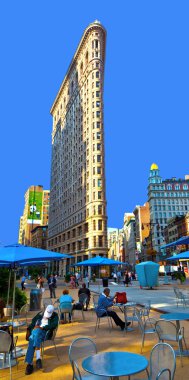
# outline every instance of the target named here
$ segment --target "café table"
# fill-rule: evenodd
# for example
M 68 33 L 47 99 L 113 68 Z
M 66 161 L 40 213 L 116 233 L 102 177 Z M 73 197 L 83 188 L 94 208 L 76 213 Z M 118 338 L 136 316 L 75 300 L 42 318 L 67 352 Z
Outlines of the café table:
M 175 312 L 173 313 L 161 314 L 160 319 L 163 319 L 169 321 L 175 321 L 176 323 L 176 327 L 178 332 L 180 329 L 180 321 L 189 320 L 189 313 L 183 313 Z M 185 356 L 189 356 L 189 352 L 187 350 L 183 350 L 182 348 L 182 355 Z M 180 356 L 180 354 L 178 350 L 175 350 L 176 355 Z
M 13 341 L 13 328 L 16 327 L 20 327 L 26 324 L 23 322 L 16 321 L 14 322 L 0 322 L 0 330 L 2 330 L 9 333 L 12 339 L 12 343 Z M 22 348 L 17 346 L 16 349 L 16 355 L 14 350 L 13 348 L 12 353 L 11 366 L 15 366 L 17 363 L 16 359 L 25 355 L 26 353 L 26 349 L 22 349 Z M 3 357 L 4 359 L 4 354 L 1 354 L 0 352 L 0 369 L 5 368 L 9 368 L 9 363 L 5 356 L 5 359 L 3 364 L 2 362 Z M 13 343 L 12 344 L 13 346 Z
M 146 370 L 148 366 L 148 360 L 142 355 L 129 352 L 125 352 L 119 351 L 121 352 L 104 352 L 93 355 L 86 358 L 82 361 L 82 366 L 84 370 L 94 375 L 111 377 L 110 378 L 115 380 L 119 380 L 119 377 L 126 376 L 130 377 L 130 376 Z
M 128 303 L 123 304 L 119 303 L 115 303 L 113 306 L 117 307 L 123 312 L 125 321 L 125 331 L 128 332 L 134 331 L 133 330 L 133 328 L 128 327 L 127 324 L 128 320 L 127 319 L 127 309 L 130 307 L 134 307 L 136 306 L 136 302 L 130 301 L 126 302 Z

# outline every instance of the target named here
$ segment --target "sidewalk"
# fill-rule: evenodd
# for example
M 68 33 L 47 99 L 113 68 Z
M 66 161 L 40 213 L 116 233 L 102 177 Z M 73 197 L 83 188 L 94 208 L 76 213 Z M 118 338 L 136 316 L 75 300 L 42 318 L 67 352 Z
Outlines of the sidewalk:
M 161 313 L 178 312 L 189 312 L 189 305 L 185 308 L 179 305 L 177 308 L 175 293 L 174 295 L 173 287 L 178 285 L 176 282 L 172 282 L 168 285 L 163 285 L 163 278 L 160 277 L 159 286 L 151 290 L 146 288 L 140 289 L 138 281 L 133 281 L 132 284 L 127 287 L 123 285 L 117 284 L 112 281 L 114 280 L 109 280 L 109 287 L 111 291 L 111 295 L 113 295 L 117 292 L 127 292 L 127 297 L 129 301 L 134 301 L 139 304 L 144 304 L 151 300 L 151 308 Z M 90 290 L 98 293 L 103 291 L 103 285 L 99 285 L 90 284 Z M 180 290 L 189 297 L 189 287 L 187 283 L 183 283 L 185 284 L 179 286 Z

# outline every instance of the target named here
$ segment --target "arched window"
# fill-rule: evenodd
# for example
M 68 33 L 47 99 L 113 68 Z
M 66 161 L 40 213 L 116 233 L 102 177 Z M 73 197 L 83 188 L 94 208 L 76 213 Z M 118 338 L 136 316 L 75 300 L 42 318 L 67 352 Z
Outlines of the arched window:
M 86 66 L 88 64 L 89 54 L 88 56 L 88 52 L 87 50 L 85 57 L 85 62 Z
M 83 61 L 80 66 L 80 73 L 82 76 L 83 72 Z

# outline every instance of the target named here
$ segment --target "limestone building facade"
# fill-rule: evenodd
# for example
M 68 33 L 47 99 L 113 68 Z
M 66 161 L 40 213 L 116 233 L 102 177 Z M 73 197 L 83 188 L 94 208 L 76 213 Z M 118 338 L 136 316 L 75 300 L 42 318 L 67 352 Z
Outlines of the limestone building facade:
M 104 128 L 103 103 L 105 51 L 106 39 L 106 31 L 99 21 L 95 21 L 86 28 L 52 106 L 51 113 L 53 119 L 52 136 L 51 188 L 48 231 L 48 249 L 73 255 L 72 263 L 100 254 L 106 256 L 108 251 L 107 244 L 107 225 L 105 179 L 104 144 Z

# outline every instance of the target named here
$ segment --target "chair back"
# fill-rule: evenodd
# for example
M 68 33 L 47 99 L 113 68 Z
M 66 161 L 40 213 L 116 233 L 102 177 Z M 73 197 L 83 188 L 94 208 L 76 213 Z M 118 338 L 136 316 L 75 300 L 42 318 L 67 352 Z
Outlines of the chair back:
M 79 302 L 83 307 L 86 306 L 86 305 L 88 298 L 87 294 L 82 293 L 82 294 L 79 295 Z
M 93 301 L 94 307 L 95 309 L 98 305 L 99 295 L 93 295 Z
M 156 323 L 155 328 L 157 332 L 158 336 L 160 340 L 177 340 L 177 331 L 176 326 L 173 322 L 165 320 L 161 319 L 163 320 L 158 320 Z
M 145 319 L 145 317 L 149 318 L 151 307 L 151 300 L 148 300 L 144 305 L 144 306 L 141 310 L 141 314 L 144 319 Z
M 45 299 L 44 298 L 43 303 L 44 311 L 48 305 L 53 305 L 53 303 L 52 299 Z
M 175 353 L 173 349 L 169 344 L 165 343 L 157 343 L 152 349 L 150 356 L 150 379 L 153 380 L 174 380 L 174 376 L 176 367 L 176 362 Z
M 135 309 L 135 314 L 137 318 L 139 327 L 142 332 L 144 332 L 144 325 L 143 321 L 141 317 L 140 311 L 137 309 Z
M 61 304 L 60 302 L 59 309 L 61 313 L 66 312 L 64 313 L 68 312 L 66 313 L 71 313 L 72 309 L 72 307 L 73 307 L 71 302 L 62 302 Z
M 82 367 L 82 363 L 83 359 L 89 356 L 94 355 L 97 353 L 97 349 L 95 343 L 89 338 L 85 337 L 81 337 L 74 340 L 71 344 L 69 348 L 69 359 L 72 366 L 73 372 L 73 379 L 80 380 L 82 379 L 82 374 L 86 373 L 85 372 Z
M 11 338 L 10 334 L 4 331 L 0 330 L 0 353 L 9 353 L 11 349 L 12 342 L 12 338 Z

